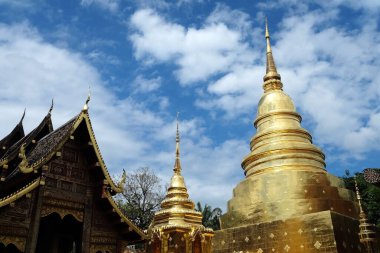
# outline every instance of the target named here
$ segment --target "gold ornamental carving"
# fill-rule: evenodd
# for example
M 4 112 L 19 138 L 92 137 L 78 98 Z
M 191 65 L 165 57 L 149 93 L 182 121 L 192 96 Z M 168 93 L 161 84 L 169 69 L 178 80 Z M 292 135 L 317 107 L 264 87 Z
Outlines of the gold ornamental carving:
M 53 213 L 57 213 L 60 217 L 62 219 L 66 216 L 71 214 L 74 218 L 80 222 L 83 222 L 84 212 L 83 213 L 84 208 L 84 204 L 74 202 L 56 199 L 48 198 L 45 202 L 42 208 L 41 213 L 41 217 L 45 217 Z
M 91 244 L 90 249 L 90 253 L 95 253 L 99 251 L 102 252 L 115 252 L 115 246 L 113 245 L 109 245 L 95 244 Z
M 29 165 L 25 152 L 25 143 L 23 143 L 20 148 L 19 158 L 21 158 L 22 159 L 19 165 L 19 168 L 22 173 L 29 173 L 33 171 L 34 170 L 32 166 L 29 166 Z
M 83 211 L 78 210 L 68 209 L 63 208 L 54 206 L 44 206 L 41 211 L 41 217 L 45 217 L 53 213 L 57 213 L 60 217 L 62 220 L 65 216 L 69 215 L 72 215 L 77 221 L 82 222 L 83 222 Z
M 26 238 L 22 237 L 14 236 L 0 236 L 0 243 L 1 243 L 5 245 L 5 247 L 10 244 L 13 244 L 19 251 L 24 252 L 25 250 Z

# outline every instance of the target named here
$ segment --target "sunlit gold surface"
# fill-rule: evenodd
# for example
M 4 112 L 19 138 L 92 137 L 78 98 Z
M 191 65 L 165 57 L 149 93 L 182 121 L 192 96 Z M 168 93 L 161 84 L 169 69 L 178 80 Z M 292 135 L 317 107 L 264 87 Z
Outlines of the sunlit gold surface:
M 201 252 L 207 253 L 211 251 L 211 239 L 214 233 L 211 229 L 205 228 L 202 224 L 202 214 L 198 211 L 194 210 L 195 205 L 189 197 L 185 183 L 184 178 L 181 173 L 182 169 L 180 159 L 180 142 L 178 126 L 178 120 L 177 123 L 176 146 L 176 155 L 174 167 L 174 172 L 169 185 L 166 197 L 161 203 L 161 210 L 157 211 L 150 227 L 147 232 L 150 239 L 148 246 L 148 252 L 172 253 L 176 252 L 180 253 Z
M 346 189 L 342 180 L 327 173 L 325 169 L 325 157 L 322 151 L 312 143 L 312 137 L 301 125 L 301 117 L 298 113 L 292 100 L 284 91 L 280 76 L 277 71 L 272 52 L 268 28 L 266 24 L 266 32 L 267 50 L 266 55 L 267 63 L 263 86 L 264 92 L 260 100 L 254 125 L 257 130 L 250 143 L 250 153 L 242 160 L 242 167 L 246 177 L 234 188 L 233 197 L 228 203 L 227 213 L 221 217 L 222 231 L 217 231 L 214 240 L 214 253 L 238 252 L 321 252 L 363 252 L 357 234 L 352 231 L 358 231 L 358 209 L 353 192 Z M 343 229 L 338 237 L 338 228 Z

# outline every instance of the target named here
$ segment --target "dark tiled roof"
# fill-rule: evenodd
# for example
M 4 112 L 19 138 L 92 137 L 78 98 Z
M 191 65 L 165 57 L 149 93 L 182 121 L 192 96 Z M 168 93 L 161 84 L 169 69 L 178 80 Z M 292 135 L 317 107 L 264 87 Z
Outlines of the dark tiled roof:
M 23 127 L 22 122 L 19 122 L 11 132 L 10 134 L 9 134 L 1 140 L 0 141 L 0 157 L 2 157 L 7 151 L 9 147 L 10 146 L 11 146 L 19 140 L 25 136 L 24 130 Z M 2 148 L 5 147 L 5 149 Z
M 29 165 L 31 165 L 41 160 L 56 150 L 58 145 L 68 136 L 73 128 L 76 121 L 78 117 L 78 114 L 77 116 L 73 118 L 59 128 L 47 135 L 39 141 L 38 142 L 36 146 L 28 155 L 28 159 Z
M 25 143 L 27 147 L 30 143 L 31 143 L 33 139 L 37 138 L 37 137 L 46 126 L 48 127 L 48 133 L 52 131 L 52 126 L 50 114 L 48 114 L 42 121 L 39 125 L 28 134 L 19 140 L 8 149 L 1 159 L 1 160 L 5 160 L 6 159 L 9 161 L 17 156 L 19 152 L 21 145 Z

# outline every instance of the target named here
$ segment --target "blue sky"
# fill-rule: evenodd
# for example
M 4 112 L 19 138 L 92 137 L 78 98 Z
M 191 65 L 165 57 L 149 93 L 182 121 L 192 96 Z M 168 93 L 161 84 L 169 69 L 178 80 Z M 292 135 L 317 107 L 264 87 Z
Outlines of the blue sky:
M 53 0 L 0 0 L 0 84 L 2 88 L 0 93 L 1 135 L 7 134 L 18 121 L 26 106 L 25 128 L 28 132 L 42 119 L 49 109 L 51 99 L 54 98 L 53 122 L 56 128 L 80 111 L 86 98 L 89 84 L 92 90 L 90 112 L 96 136 L 109 170 L 117 176 L 123 167 L 128 171 L 147 166 L 154 170 L 165 182 L 169 181 L 174 161 L 176 112 L 180 111 L 181 149 L 183 171 L 192 199 L 225 208 L 227 200 L 231 198 L 233 188 L 244 176 L 239 163 L 249 151 L 249 141 L 255 132 L 253 125 L 258 101 L 262 93 L 262 78 L 265 73 L 265 54 L 264 21 L 268 16 L 274 55 L 286 91 L 293 99 L 303 118 L 303 126 L 311 132 L 314 141 L 326 154 L 328 172 L 340 176 L 347 169 L 356 172 L 368 167 L 378 167 L 380 163 L 379 146 L 380 110 L 379 106 L 380 86 L 380 35 L 379 24 L 380 2 L 373 0 L 346 0 L 316 1 L 288 0 L 266 1 L 229 1 L 183 0 L 178 1 L 150 0 Z

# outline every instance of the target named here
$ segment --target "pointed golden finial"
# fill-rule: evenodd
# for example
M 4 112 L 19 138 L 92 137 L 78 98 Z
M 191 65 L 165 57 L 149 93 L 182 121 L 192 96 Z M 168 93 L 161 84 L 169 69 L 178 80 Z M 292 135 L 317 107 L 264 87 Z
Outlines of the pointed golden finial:
M 265 36 L 267 43 L 267 53 L 270 52 L 271 52 L 270 39 L 269 31 L 268 26 L 268 20 L 266 16 L 265 23 Z
M 270 41 L 270 37 L 267 18 L 266 17 L 265 31 L 265 35 L 267 48 L 266 49 L 266 74 L 263 79 L 264 79 L 264 89 L 267 90 L 265 86 L 267 81 L 276 80 L 281 81 L 281 77 L 279 73 L 278 75 L 272 52 Z M 281 89 L 282 85 L 280 81 L 274 88 Z
M 49 110 L 48 114 L 51 114 L 52 111 L 54 106 L 54 101 L 52 98 L 51 105 L 51 106 Z
M 176 139 L 176 155 L 174 168 L 174 172 L 176 173 L 180 173 L 181 171 L 180 154 L 180 143 L 179 126 L 179 112 L 177 112 L 177 122 Z
M 90 102 L 91 96 L 91 88 L 89 85 L 88 96 L 86 100 L 85 104 L 82 110 L 83 111 L 87 111 L 88 109 L 88 103 Z

